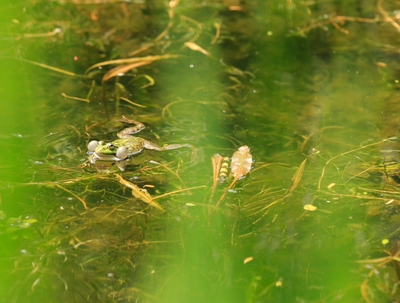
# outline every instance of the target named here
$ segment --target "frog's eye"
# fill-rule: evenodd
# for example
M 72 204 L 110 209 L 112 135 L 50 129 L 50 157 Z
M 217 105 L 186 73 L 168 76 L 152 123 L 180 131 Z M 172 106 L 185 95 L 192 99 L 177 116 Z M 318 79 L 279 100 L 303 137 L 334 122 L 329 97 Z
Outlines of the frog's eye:
M 92 141 L 88 144 L 88 151 L 90 152 L 94 152 L 95 150 L 99 144 L 100 143 L 94 140 Z
M 108 149 L 110 150 L 114 150 L 115 148 L 115 147 L 112 143 L 108 143 L 107 146 Z
M 126 147 L 119 147 L 116 153 L 116 157 L 122 160 L 126 159 L 128 155 L 128 152 Z

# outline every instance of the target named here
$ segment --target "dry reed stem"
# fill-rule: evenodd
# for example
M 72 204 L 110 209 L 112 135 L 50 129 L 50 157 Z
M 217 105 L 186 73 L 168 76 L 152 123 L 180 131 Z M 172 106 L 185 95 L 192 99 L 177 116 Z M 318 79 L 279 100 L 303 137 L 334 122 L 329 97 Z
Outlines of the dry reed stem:
M 29 34 L 27 33 L 21 34 L 22 37 L 31 38 L 49 37 L 54 36 L 61 32 L 62 30 L 60 28 L 56 28 L 52 31 L 47 33 Z M 19 39 L 18 37 L 17 40 Z
M 297 187 L 300 182 L 302 178 L 302 177 L 306 162 L 307 162 L 308 158 L 306 158 L 301 164 L 299 168 L 295 173 L 292 179 L 292 185 L 289 189 L 285 195 L 285 197 L 286 197 L 290 196 Z
M 216 188 L 218 183 L 219 177 L 219 173 L 223 159 L 223 158 L 221 155 L 217 154 L 212 157 L 211 157 L 213 169 L 213 185 L 212 190 L 209 201 L 211 204 L 212 202 Z
M 214 38 L 213 39 L 211 43 L 211 45 L 215 44 L 220 36 L 221 29 L 221 25 L 220 24 L 216 22 L 214 25 L 216 29 L 216 33 Z
M 148 193 L 146 189 L 139 188 L 138 186 L 132 183 L 127 181 L 117 174 L 114 174 L 118 179 L 119 182 L 132 190 L 132 194 L 134 197 L 139 199 L 146 203 L 163 211 L 165 210 L 160 206 L 160 205 L 153 201 L 154 200 L 152 196 Z
M 105 82 L 114 77 L 119 76 L 122 74 L 124 74 L 134 68 L 136 68 L 142 66 L 147 65 L 152 63 L 152 61 L 140 61 L 142 62 L 137 62 L 128 64 L 126 65 L 118 66 L 108 71 L 103 77 L 102 82 Z
M 67 99 L 67 98 L 70 99 L 81 101 L 83 101 L 89 103 L 90 103 L 90 100 L 76 97 L 69 96 L 62 92 L 61 95 Z
M 154 42 L 157 42 L 161 40 L 167 35 L 169 30 L 173 25 L 174 23 L 171 21 L 170 21 L 167 26 L 166 28 L 159 36 L 154 39 Z
M 138 107 L 145 108 L 147 107 L 144 105 L 139 104 L 132 101 L 126 98 L 122 97 L 119 98 L 129 103 Z
M 101 62 L 91 66 L 85 71 L 85 75 L 90 71 L 98 67 L 115 64 L 127 64 L 146 61 L 152 62 L 161 60 L 175 58 L 179 58 L 180 56 L 181 55 L 166 54 L 164 55 L 149 56 L 141 57 L 130 58 L 124 59 L 120 59 L 112 60 Z
M 384 0 L 378 0 L 377 4 L 377 8 L 379 12 L 384 18 L 384 19 L 394 26 L 399 32 L 400 30 L 400 25 L 396 22 L 390 17 L 388 15 L 384 9 L 383 10 L 382 4 Z
M 86 78 L 89 77 L 85 75 L 81 75 L 77 74 L 67 71 L 54 67 L 44 64 L 21 58 L 18 58 L 18 60 L 25 62 L 45 68 L 59 73 L 74 77 Z

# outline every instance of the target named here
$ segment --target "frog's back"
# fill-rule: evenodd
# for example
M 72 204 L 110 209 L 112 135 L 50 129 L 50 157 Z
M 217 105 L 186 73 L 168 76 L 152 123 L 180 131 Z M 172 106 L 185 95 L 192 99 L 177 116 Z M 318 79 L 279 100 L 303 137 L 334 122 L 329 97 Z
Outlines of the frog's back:
M 131 138 L 118 139 L 112 142 L 117 148 L 120 147 L 126 147 L 129 155 L 138 153 L 142 151 L 143 149 L 144 142 L 145 140 L 139 137 L 129 137 Z

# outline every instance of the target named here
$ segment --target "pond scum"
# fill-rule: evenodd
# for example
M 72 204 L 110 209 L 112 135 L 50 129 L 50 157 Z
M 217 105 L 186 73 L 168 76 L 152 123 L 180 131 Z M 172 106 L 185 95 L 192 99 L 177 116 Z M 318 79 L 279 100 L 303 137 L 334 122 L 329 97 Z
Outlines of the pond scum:
M 166 230 L 165 225 L 173 217 L 205 222 L 209 228 L 217 226 L 223 216 L 230 233 L 229 241 L 232 246 L 243 246 L 249 238 L 269 230 L 285 230 L 292 222 L 310 220 L 318 214 L 323 216 L 310 225 L 318 229 L 317 223 L 336 212 L 345 212 L 348 207 L 340 202 L 343 197 L 365 210 L 368 218 L 380 215 L 389 219 L 396 212 L 400 203 L 398 187 L 398 163 L 384 160 L 381 149 L 399 141 L 396 137 L 366 143 L 333 156 L 327 148 L 313 149 L 306 156 L 305 151 L 312 146 L 314 137 L 318 137 L 321 146 L 334 144 L 325 133 L 338 130 L 334 127 L 327 127 L 307 136 L 299 136 L 291 141 L 291 146 L 297 146 L 296 165 L 287 160 L 287 153 L 277 154 L 265 162 L 245 144 L 250 144 L 227 135 L 221 138 L 235 148 L 213 150 L 212 143 L 206 146 L 213 157 L 193 159 L 183 151 L 171 161 L 148 159 L 122 173 L 111 168 L 101 172 L 89 167 L 79 168 L 77 162 L 86 151 L 86 146 L 92 137 L 100 137 L 116 128 L 112 122 L 124 114 L 142 118 L 154 124 L 174 116 L 177 105 L 204 106 L 237 114 L 232 106 L 243 92 L 251 89 L 250 83 L 254 76 L 251 72 L 242 70 L 214 58 L 208 47 L 230 39 L 229 30 L 215 19 L 198 21 L 186 15 L 197 6 L 186 7 L 176 0 L 162 7 L 169 21 L 159 35 L 140 44 L 128 53 L 123 53 L 123 47 L 117 49 L 121 58 L 99 62 L 87 68 L 83 75 L 49 65 L 24 59 L 20 60 L 72 78 L 86 88 L 86 95 L 75 96 L 62 92 L 63 101 L 89 103 L 96 109 L 82 117 L 82 121 L 53 133 L 43 141 L 49 150 L 45 165 L 38 169 L 40 181 L 13 185 L 17 187 L 33 186 L 41 189 L 40 197 L 35 200 L 35 217 L 8 218 L 4 212 L 0 212 L 0 227 L 3 234 L 19 234 L 34 243 L 31 254 L 17 259 L 13 271 L 26 273 L 26 277 L 12 289 L 14 303 L 24 297 L 27 288 L 30 296 L 46 298 L 48 291 L 61 302 L 155 302 L 170 278 L 163 279 L 154 269 L 167 271 L 175 268 L 178 260 L 166 252 L 172 247 L 185 247 L 184 240 L 178 236 L 177 227 Z M 182 60 L 182 49 L 193 51 L 220 65 L 226 82 L 214 101 L 188 100 L 173 100 L 160 108 L 150 102 L 145 89 L 155 85 L 157 80 L 145 70 L 158 62 Z M 396 240 L 398 229 L 382 238 L 378 231 L 362 245 L 382 248 L 371 258 L 359 260 L 360 293 L 365 302 L 382 302 L 383 298 L 399 298 L 399 292 L 394 264 L 398 274 L 399 249 Z M 111 26 L 101 17 L 105 10 L 88 5 L 109 5 L 110 13 L 117 10 L 111 3 L 117 2 L 127 21 L 139 12 L 124 2 L 107 0 L 54 1 L 66 4 L 63 8 L 75 11 L 106 28 Z M 330 25 L 346 35 L 345 22 L 387 22 L 396 28 L 400 27 L 382 7 L 382 1 L 377 1 L 377 9 L 382 18 L 357 18 L 334 15 L 324 20 L 309 20 L 307 25 L 298 27 L 295 34 L 302 35 L 316 28 Z M 126 33 L 122 22 L 103 34 L 94 33 L 85 43 L 100 52 L 114 43 L 113 32 Z M 252 297 L 267 298 L 286 282 L 276 279 L 254 288 Z M 226 2 L 208 6 L 215 10 L 247 12 L 247 7 Z M 51 39 L 64 33 L 52 30 L 39 35 L 23 34 L 18 39 L 44 37 Z M 219 286 L 225 283 L 217 269 L 206 274 Z M 135 101 L 130 100 L 129 85 L 138 81 Z M 79 34 L 77 23 L 61 25 Z M 248 277 L 239 275 L 236 283 L 249 284 Z M 280 240 L 289 246 L 295 236 L 285 236 Z M 243 264 L 254 262 L 254 256 L 244 255 Z M 178 130 L 183 126 L 172 122 L 166 128 Z M 103 117 L 93 118 L 93 112 L 103 110 Z M 367 227 L 355 223 L 352 228 L 362 230 Z M 304 4 L 304 10 L 299 13 L 302 21 L 308 5 Z M 287 11 L 292 12 L 292 1 L 287 1 Z M 152 113 L 153 108 L 160 109 L 160 116 Z M 46 29 L 45 23 L 34 29 Z M 147 32 L 137 24 L 138 31 Z M 378 270 L 384 270 L 386 274 L 377 274 Z M 81 109 L 71 109 L 72 113 Z

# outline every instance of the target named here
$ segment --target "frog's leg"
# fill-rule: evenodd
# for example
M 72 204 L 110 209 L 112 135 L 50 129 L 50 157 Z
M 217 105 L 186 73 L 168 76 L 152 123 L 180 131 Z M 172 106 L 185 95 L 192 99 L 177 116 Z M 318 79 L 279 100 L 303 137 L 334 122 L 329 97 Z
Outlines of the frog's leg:
M 163 151 L 177 149 L 185 147 L 188 147 L 192 149 L 192 155 L 191 160 L 193 163 L 193 158 L 197 156 L 197 148 L 189 144 L 172 144 L 161 147 L 158 145 L 152 142 L 145 140 L 144 139 L 143 147 L 146 149 L 159 151 Z
M 163 151 L 177 149 L 185 147 L 193 148 L 195 147 L 189 144 L 174 144 L 166 145 L 162 147 L 152 142 L 145 140 L 144 143 L 144 148 L 146 149 L 159 151 Z
M 127 128 L 118 133 L 117 136 L 122 139 L 129 138 L 131 138 L 131 135 L 137 133 L 146 127 L 145 126 L 143 123 L 133 120 L 128 119 L 124 116 L 121 117 L 124 119 L 118 120 L 116 121 L 119 122 L 131 124 L 135 124 L 135 126 L 133 127 Z

